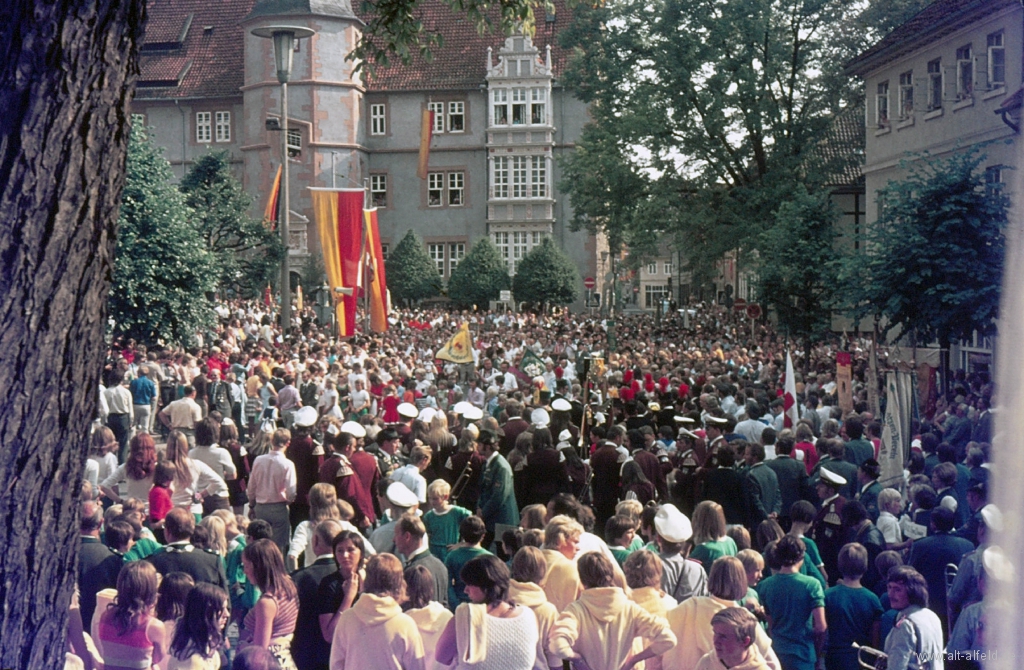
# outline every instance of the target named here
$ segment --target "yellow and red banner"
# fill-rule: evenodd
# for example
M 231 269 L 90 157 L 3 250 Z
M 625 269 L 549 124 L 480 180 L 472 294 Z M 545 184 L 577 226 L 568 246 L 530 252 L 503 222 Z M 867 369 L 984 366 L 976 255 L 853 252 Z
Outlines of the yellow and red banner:
M 472 337 L 469 330 L 468 323 L 463 322 L 459 329 L 449 340 L 443 347 L 436 352 L 434 358 L 460 364 L 474 363 Z
M 363 211 L 364 217 L 367 255 L 366 259 L 367 267 L 366 272 L 369 303 L 370 327 L 373 332 L 381 333 L 387 330 L 388 305 L 385 268 L 377 218 L 377 207 Z
M 264 214 L 264 219 L 265 223 L 272 230 L 276 229 L 276 222 L 280 220 L 280 208 L 281 204 L 280 200 L 281 192 L 282 166 L 279 166 L 273 181 L 265 209 Z
M 323 253 L 325 268 L 336 308 L 336 315 L 339 336 L 346 337 L 354 335 L 356 322 L 356 309 L 359 292 L 363 235 L 362 225 L 364 189 L 310 189 L 315 219 Z M 344 295 L 338 292 L 341 287 L 351 289 L 351 295 Z
M 422 114 L 421 123 L 421 141 L 419 149 L 417 176 L 422 180 L 427 179 L 430 148 L 434 123 L 434 112 L 429 110 L 424 110 Z

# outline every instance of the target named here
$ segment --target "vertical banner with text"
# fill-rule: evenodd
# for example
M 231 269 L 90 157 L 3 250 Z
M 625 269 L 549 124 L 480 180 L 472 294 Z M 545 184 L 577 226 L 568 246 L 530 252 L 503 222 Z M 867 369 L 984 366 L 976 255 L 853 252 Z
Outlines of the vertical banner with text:
M 837 352 L 836 357 L 837 368 L 836 369 L 836 379 L 838 398 L 838 405 L 842 409 L 844 417 L 854 409 L 852 390 L 852 361 L 850 352 Z

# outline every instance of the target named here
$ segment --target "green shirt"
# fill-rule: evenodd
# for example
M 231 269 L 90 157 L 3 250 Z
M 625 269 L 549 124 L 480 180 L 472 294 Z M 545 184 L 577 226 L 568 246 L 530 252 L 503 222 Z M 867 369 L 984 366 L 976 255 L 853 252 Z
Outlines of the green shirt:
M 465 593 L 465 584 L 461 578 L 461 569 L 472 559 L 482 555 L 491 554 L 486 550 L 477 546 L 462 546 L 454 549 L 448 553 L 445 562 L 449 577 L 448 606 L 453 612 L 459 604 L 469 602 L 469 598 Z
M 711 567 L 715 560 L 724 556 L 735 556 L 737 553 L 737 547 L 734 540 L 730 537 L 726 536 L 718 540 L 704 543 L 694 548 L 691 553 L 689 558 L 700 562 L 704 568 L 706 572 L 710 574 Z
M 439 514 L 432 510 L 423 515 L 422 519 L 427 531 L 429 539 L 429 549 L 433 555 L 443 562 L 447 559 L 449 545 L 457 544 L 460 540 L 459 529 L 461 522 L 473 514 L 468 510 L 458 506 L 450 506 L 446 512 Z
M 611 552 L 620 566 L 622 566 L 630 554 L 643 548 L 644 548 L 644 542 L 639 536 L 635 536 L 629 547 L 624 547 L 617 545 L 608 545 Z
M 159 543 L 152 539 L 144 537 L 136 541 L 130 550 L 124 556 L 125 563 L 144 559 L 153 554 L 162 547 Z
M 771 635 L 773 646 L 784 668 L 795 670 L 814 670 L 816 658 L 811 612 L 817 608 L 824 608 L 824 590 L 817 580 L 802 574 L 776 574 L 760 582 L 756 588 L 771 622 Z

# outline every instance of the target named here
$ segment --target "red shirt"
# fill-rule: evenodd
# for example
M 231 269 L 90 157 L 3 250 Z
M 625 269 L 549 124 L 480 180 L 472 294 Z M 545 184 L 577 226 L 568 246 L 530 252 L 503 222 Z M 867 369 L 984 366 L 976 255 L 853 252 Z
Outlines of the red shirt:
M 153 485 L 150 490 L 148 495 L 150 516 L 150 521 L 155 523 L 163 520 L 172 508 L 172 504 L 170 490 L 166 486 Z

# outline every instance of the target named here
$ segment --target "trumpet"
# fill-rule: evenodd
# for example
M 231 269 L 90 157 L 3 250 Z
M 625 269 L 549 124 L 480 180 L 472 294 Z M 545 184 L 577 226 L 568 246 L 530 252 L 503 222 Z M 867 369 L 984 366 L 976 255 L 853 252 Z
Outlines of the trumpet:
M 472 475 L 472 458 L 470 458 L 451 488 L 450 498 L 457 503 L 464 492 Z
M 857 658 L 859 666 L 867 670 L 884 670 L 887 664 L 887 655 L 883 651 L 853 642 L 853 648 L 857 650 Z

